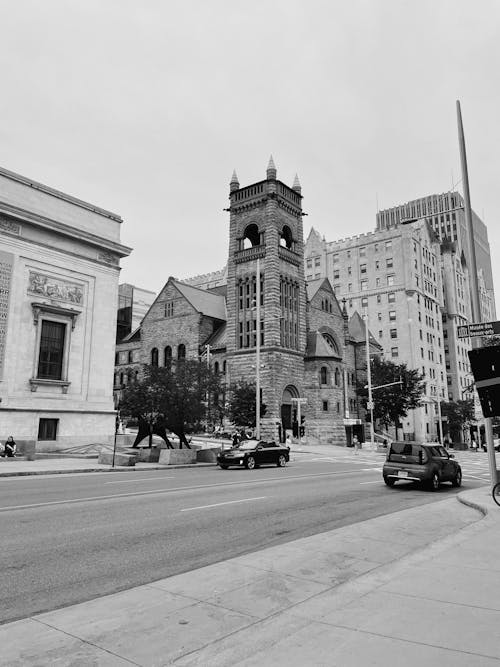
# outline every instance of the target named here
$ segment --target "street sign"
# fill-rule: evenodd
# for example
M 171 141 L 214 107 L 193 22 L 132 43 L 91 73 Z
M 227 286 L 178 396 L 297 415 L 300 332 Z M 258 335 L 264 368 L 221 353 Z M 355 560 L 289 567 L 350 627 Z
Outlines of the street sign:
M 457 326 L 457 330 L 458 338 L 491 336 L 496 335 L 500 335 L 500 321 L 494 321 L 490 322 L 473 323 L 468 325 Z
M 374 407 L 374 402 L 372 401 L 368 401 L 367 404 L 367 408 L 368 410 L 372 410 Z

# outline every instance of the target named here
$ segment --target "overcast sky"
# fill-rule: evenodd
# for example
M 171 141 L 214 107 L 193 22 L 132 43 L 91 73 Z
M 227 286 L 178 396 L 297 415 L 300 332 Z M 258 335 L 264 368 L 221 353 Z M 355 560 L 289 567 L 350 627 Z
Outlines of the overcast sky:
M 312 224 L 328 241 L 374 230 L 376 210 L 423 196 L 446 191 L 461 179 L 455 103 L 461 101 L 468 155 L 472 206 L 487 223 L 498 302 L 500 306 L 499 227 L 500 105 L 500 3 L 496 0 L 344 0 L 191 0 L 0 0 L 1 166 L 118 213 L 124 218 L 121 241 L 135 250 L 122 264 L 121 280 L 158 292 L 170 275 L 181 278 L 217 270 L 226 263 L 228 236 L 227 198 L 232 170 L 236 169 L 241 186 L 264 179 L 270 153 L 274 157 L 279 179 L 291 185 L 297 171 L 302 185 L 306 237 Z

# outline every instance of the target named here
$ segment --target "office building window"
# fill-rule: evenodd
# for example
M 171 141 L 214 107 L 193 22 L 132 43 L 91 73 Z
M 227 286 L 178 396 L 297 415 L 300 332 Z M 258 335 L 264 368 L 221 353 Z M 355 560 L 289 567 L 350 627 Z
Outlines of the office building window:
M 359 256 L 361 257 L 365 257 L 366 255 L 366 247 L 360 247 L 359 252 Z
M 360 267 L 360 272 L 361 274 L 365 274 L 367 270 L 367 265 L 365 264 L 361 264 Z
M 393 338 L 397 338 L 397 329 L 390 329 L 390 337 Z
M 388 268 L 392 268 L 393 266 L 393 258 L 391 257 L 386 259 L 386 267 Z
M 390 303 L 394 303 L 395 301 L 395 293 L 393 292 L 389 292 L 388 295 L 388 302 Z
M 385 246 L 386 250 L 388 250 L 392 249 L 392 240 L 388 240 L 387 242 L 386 240 Z
M 395 321 L 396 319 L 396 311 L 391 310 L 390 312 L 389 310 L 389 320 L 391 321 Z
M 367 307 L 368 305 L 368 298 L 366 297 L 362 297 L 361 302 L 361 306 L 363 307 Z
M 391 274 L 387 275 L 387 285 L 390 286 L 394 285 L 394 278 L 395 278 L 394 274 Z
M 368 282 L 366 279 L 360 281 L 360 285 L 361 291 L 366 291 L 368 288 Z
M 398 347 L 392 347 L 391 350 L 391 357 L 394 358 L 398 357 L 399 356 Z
M 380 304 L 381 302 L 381 295 L 379 294 L 377 294 L 377 303 Z

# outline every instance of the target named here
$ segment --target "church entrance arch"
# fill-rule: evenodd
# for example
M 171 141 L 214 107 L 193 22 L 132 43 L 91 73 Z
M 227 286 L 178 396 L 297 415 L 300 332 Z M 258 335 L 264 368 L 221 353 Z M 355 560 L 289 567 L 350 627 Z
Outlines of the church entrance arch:
M 296 414 L 297 410 L 296 405 L 293 404 L 292 399 L 299 398 L 299 393 L 296 387 L 292 385 L 289 385 L 284 389 L 281 404 L 281 431 L 282 441 L 285 440 L 287 430 L 291 431 L 293 427 L 293 423 L 297 418 Z

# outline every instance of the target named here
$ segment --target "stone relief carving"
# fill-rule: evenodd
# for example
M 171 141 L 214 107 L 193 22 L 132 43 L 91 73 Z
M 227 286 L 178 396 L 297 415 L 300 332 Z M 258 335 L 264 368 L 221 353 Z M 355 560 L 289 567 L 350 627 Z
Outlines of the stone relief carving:
M 82 305 L 84 293 L 83 286 L 58 279 L 36 272 L 30 270 L 29 275 L 28 293 L 46 297 L 54 300 Z
M 18 235 L 20 234 L 21 227 L 19 224 L 12 221 L 0 215 L 0 230 L 4 231 Z

